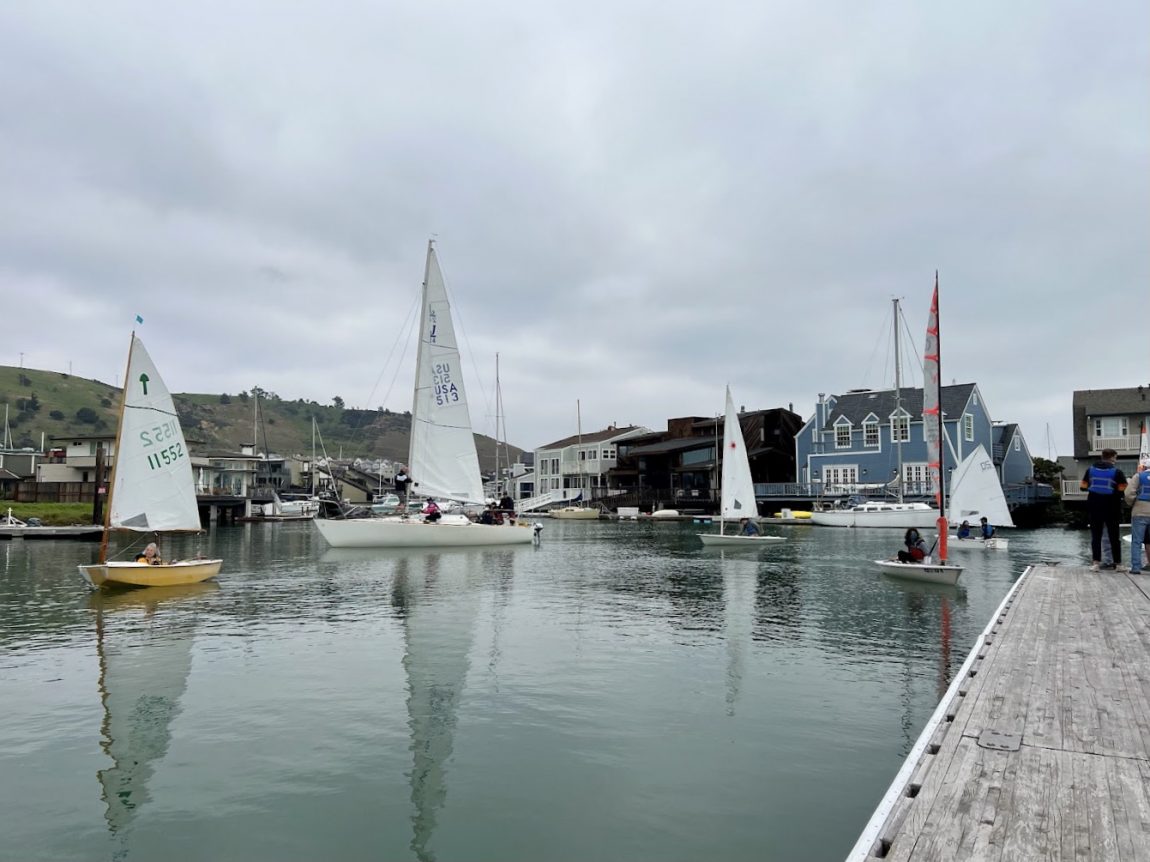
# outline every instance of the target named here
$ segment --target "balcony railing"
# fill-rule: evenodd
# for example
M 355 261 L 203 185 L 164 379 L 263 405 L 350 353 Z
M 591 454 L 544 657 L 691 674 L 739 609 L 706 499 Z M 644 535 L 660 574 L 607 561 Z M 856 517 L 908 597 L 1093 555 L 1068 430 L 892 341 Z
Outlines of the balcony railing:
M 1095 436 L 1090 439 L 1090 454 L 1098 454 L 1104 449 L 1113 449 L 1120 454 L 1138 454 L 1140 447 L 1140 435 L 1122 435 L 1120 436 Z
M 1061 495 L 1063 499 L 1084 499 L 1088 494 L 1081 489 L 1079 480 L 1061 479 Z

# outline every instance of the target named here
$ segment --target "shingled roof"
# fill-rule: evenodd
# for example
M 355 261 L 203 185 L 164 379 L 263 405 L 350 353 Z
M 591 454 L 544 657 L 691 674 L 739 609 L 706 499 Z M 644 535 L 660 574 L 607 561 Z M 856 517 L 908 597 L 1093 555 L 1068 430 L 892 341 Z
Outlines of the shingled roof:
M 1072 405 L 1074 455 L 1077 460 L 1090 457 L 1089 437 L 1087 423 L 1089 417 L 1150 415 L 1150 385 L 1126 388 L 1087 390 L 1077 390 L 1073 392 Z
M 878 419 L 880 424 L 888 424 L 895 407 L 895 389 L 887 390 L 866 390 L 850 392 L 836 396 L 836 402 L 824 426 L 825 430 L 831 430 L 838 419 L 844 417 L 854 425 L 861 425 L 872 412 Z M 963 412 L 975 387 L 974 383 L 945 386 L 941 387 L 941 399 L 944 416 L 956 418 Z M 912 422 L 921 419 L 923 407 L 923 389 L 905 388 L 899 389 L 901 406 L 910 416 Z
M 541 450 L 548 450 L 559 449 L 574 445 L 594 443 L 612 439 L 638 429 L 641 426 L 624 426 L 622 427 L 611 427 L 599 431 L 584 433 L 580 435 L 573 435 L 551 443 L 546 444 L 537 448 Z

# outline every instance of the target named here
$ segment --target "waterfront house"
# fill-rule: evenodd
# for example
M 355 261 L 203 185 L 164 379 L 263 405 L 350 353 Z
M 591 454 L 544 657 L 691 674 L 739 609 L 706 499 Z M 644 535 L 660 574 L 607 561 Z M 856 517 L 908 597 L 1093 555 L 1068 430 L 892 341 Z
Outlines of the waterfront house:
M 1086 500 L 1086 494 L 1080 490 L 1080 481 L 1087 468 L 1099 459 L 1102 449 L 1111 448 L 1118 452 L 1117 465 L 1128 475 L 1132 475 L 1137 467 L 1142 427 L 1150 427 L 1150 384 L 1138 387 L 1073 391 L 1072 401 L 1073 443 L 1073 456 L 1060 458 L 1059 462 L 1063 467 L 1062 496 L 1064 500 Z
M 602 495 L 606 490 L 608 473 L 617 465 L 619 444 L 650 432 L 648 428 L 637 426 L 616 427 L 612 425 L 604 429 L 564 438 L 534 449 L 536 495 L 551 494 L 554 501 L 573 499 L 590 500 Z
M 805 423 L 795 440 L 798 481 L 809 487 L 813 496 L 860 493 L 894 493 L 901 479 L 904 495 L 925 497 L 931 494 L 923 419 L 923 389 L 901 388 L 897 402 L 894 388 L 882 390 L 858 389 L 839 395 L 820 395 L 814 415 Z M 945 441 L 945 458 L 949 473 L 980 444 L 993 456 L 1001 482 L 1019 485 L 1033 483 L 1033 468 L 1021 430 L 1014 423 L 994 424 L 976 383 L 942 386 L 941 395 Z M 902 472 L 898 470 L 900 447 Z

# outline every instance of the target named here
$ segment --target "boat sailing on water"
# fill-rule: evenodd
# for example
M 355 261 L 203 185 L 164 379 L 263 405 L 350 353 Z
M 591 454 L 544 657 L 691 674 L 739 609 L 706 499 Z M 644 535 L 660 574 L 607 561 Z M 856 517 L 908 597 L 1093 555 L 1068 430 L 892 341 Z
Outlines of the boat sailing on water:
M 429 241 L 422 292 L 422 306 L 412 414 L 410 447 L 408 462 L 416 495 L 442 503 L 449 500 L 466 505 L 484 505 L 485 499 L 450 308 L 433 241 Z M 381 518 L 361 517 L 318 519 L 314 522 L 327 543 L 338 548 L 386 548 L 474 546 L 531 543 L 536 530 L 528 524 L 475 524 L 463 513 L 444 512 L 436 523 L 425 523 L 421 516 L 407 514 Z
M 966 456 L 953 475 L 949 507 L 949 522 L 953 527 L 966 522 L 975 530 L 982 517 L 995 527 L 1013 527 L 1014 523 L 992 459 L 981 444 Z M 1008 539 L 996 536 L 986 539 L 973 535 L 967 538 L 951 537 L 949 549 L 990 549 L 1005 550 L 1008 546 Z
M 891 424 L 891 436 L 895 443 L 897 470 L 896 475 L 897 502 L 877 501 L 867 501 L 841 508 L 818 509 L 811 512 L 810 523 L 825 526 L 854 527 L 927 528 L 934 525 L 938 514 L 936 510 L 923 502 L 904 502 L 904 475 L 902 448 L 904 429 L 909 429 L 909 423 L 900 427 L 892 417 Z M 897 297 L 893 301 L 893 335 L 895 376 L 893 417 L 899 416 L 901 409 L 900 317 L 899 301 Z
M 132 334 L 117 432 L 110 491 L 105 510 L 105 524 L 97 564 L 78 566 L 81 574 L 90 586 L 171 586 L 198 583 L 218 575 L 222 559 L 194 559 L 157 564 L 108 559 L 109 533 L 115 531 L 146 533 L 202 532 L 190 458 L 172 398 L 140 339 Z
M 929 554 L 922 562 L 901 562 L 897 560 L 874 561 L 885 573 L 902 578 L 951 585 L 956 583 L 964 567 L 947 564 L 948 532 L 946 491 L 943 485 L 945 454 L 940 375 L 939 294 L 937 272 L 936 275 L 924 348 L 923 426 L 927 444 L 928 465 L 938 507 L 937 518 L 938 535 L 937 546 L 939 562 L 935 563 Z
M 757 520 L 758 514 L 750 465 L 741 425 L 728 386 L 726 392 L 721 482 L 720 533 L 701 533 L 697 535 L 705 545 L 752 547 L 784 541 L 781 537 L 757 534 L 725 533 L 726 520 L 740 521 L 746 519 L 753 523 Z

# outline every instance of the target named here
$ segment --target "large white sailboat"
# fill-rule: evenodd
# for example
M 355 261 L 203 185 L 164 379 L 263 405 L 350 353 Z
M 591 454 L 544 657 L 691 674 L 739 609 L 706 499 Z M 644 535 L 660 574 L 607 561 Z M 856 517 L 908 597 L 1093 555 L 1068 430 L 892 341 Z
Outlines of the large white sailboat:
M 720 522 L 720 533 L 697 533 L 704 545 L 751 547 L 783 541 L 781 537 L 761 535 L 743 535 L 736 532 L 726 533 L 725 528 L 727 520 L 739 521 L 745 518 L 756 522 L 758 515 L 752 476 L 748 456 L 740 422 L 728 386 L 726 392 L 721 483 Z
M 447 292 L 432 241 L 428 245 L 423 286 L 419 345 L 414 391 L 409 459 L 407 463 L 413 482 L 413 494 L 424 498 L 483 506 L 485 499 Z M 425 523 L 422 517 L 411 515 L 380 518 L 340 518 L 318 519 L 314 522 L 325 540 L 335 548 L 386 548 L 476 546 L 531 543 L 534 533 L 530 524 L 476 524 L 463 514 L 445 513 L 437 523 Z
M 895 443 L 897 467 L 897 502 L 879 501 L 870 501 L 842 508 L 816 510 L 812 512 L 810 520 L 813 524 L 825 526 L 852 527 L 928 528 L 934 525 L 938 512 L 928 504 L 917 502 L 905 502 L 903 498 L 904 483 L 901 433 L 896 433 L 892 419 L 892 437 Z M 895 401 L 893 415 L 899 415 L 901 403 L 900 318 L 898 298 L 893 298 L 893 333 L 895 376 L 894 397 Z
M 108 559 L 109 533 L 114 530 L 141 533 L 198 532 L 202 530 L 189 454 L 171 396 L 140 339 L 132 334 L 117 433 L 110 494 L 106 506 L 104 532 L 97 565 L 79 565 L 80 572 L 89 586 L 170 586 L 197 583 L 218 575 L 222 563 L 221 559 L 193 559 L 160 564 Z
M 948 544 L 946 490 L 943 485 L 945 454 L 941 400 L 940 361 L 939 296 L 937 272 L 928 322 L 924 347 L 923 423 L 927 446 L 927 460 L 938 509 L 937 516 L 938 537 L 937 541 L 938 563 L 929 555 L 923 562 L 903 562 L 896 560 L 875 561 L 885 573 L 901 578 L 950 585 L 955 585 L 964 567 L 947 564 Z

